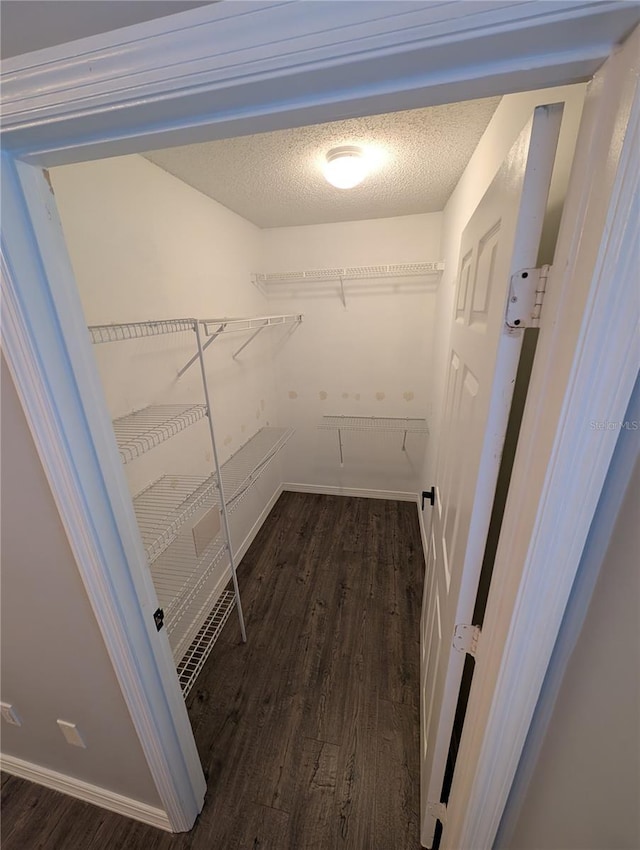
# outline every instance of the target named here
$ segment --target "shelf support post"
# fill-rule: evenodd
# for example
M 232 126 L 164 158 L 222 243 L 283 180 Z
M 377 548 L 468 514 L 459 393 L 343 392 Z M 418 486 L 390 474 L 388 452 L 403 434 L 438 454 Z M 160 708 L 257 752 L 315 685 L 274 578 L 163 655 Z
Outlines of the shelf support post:
M 267 325 L 265 324 L 258 328 L 232 355 L 234 360 L 241 352 L 244 348 L 248 346 Z
M 209 395 L 203 352 L 204 350 L 201 339 L 199 323 L 195 322 L 195 329 L 204 393 L 208 414 L 208 422 L 218 482 L 223 520 L 229 553 L 231 572 L 241 633 L 243 642 L 247 641 L 244 619 L 239 589 L 236 572 L 234 555 L 221 471 L 213 423 L 213 413 Z M 214 336 L 209 342 L 214 340 Z
M 177 376 L 181 377 L 202 354 L 198 352 L 178 371 Z M 225 328 L 225 324 L 221 324 L 217 330 L 205 343 L 201 348 L 202 352 L 210 345 Z
M 339 279 L 340 280 L 341 294 L 341 298 L 343 306 L 345 310 L 347 309 L 345 292 L 344 287 L 344 278 L 342 274 Z
M 342 467 L 344 466 L 343 455 L 343 446 L 342 441 L 341 430 L 342 429 L 338 428 L 339 449 L 340 457 L 340 466 Z

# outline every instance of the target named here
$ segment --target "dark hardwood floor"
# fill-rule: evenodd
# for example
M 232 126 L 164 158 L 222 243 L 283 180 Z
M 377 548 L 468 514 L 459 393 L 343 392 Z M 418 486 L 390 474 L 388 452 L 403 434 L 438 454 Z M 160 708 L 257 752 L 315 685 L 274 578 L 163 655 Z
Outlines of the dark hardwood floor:
M 284 492 L 243 561 L 240 579 L 249 640 L 241 645 L 236 618 L 232 616 L 186 702 L 208 782 L 208 792 L 203 811 L 191 832 L 173 836 L 13 777 L 3 777 L 2 850 L 320 850 L 417 850 L 419 845 L 419 629 L 423 560 L 415 504 Z

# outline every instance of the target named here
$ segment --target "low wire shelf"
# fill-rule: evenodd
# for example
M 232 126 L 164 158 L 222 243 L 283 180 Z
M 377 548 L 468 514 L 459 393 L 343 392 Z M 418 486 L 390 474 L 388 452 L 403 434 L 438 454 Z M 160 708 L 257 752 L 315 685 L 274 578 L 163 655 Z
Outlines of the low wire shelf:
M 235 605 L 235 597 L 233 591 L 225 590 L 215 603 L 197 634 L 192 641 L 177 667 L 178 677 L 183 694 L 186 697 L 210 654 L 226 623 Z

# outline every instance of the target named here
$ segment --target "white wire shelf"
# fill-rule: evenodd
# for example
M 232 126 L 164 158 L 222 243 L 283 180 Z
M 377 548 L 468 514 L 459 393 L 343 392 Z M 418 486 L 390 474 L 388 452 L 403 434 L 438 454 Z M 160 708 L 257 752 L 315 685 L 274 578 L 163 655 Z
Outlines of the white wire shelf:
M 135 497 L 133 501 L 135 512 L 148 560 L 151 565 L 173 541 L 186 521 L 201 507 L 211 508 L 215 502 L 215 487 L 212 476 L 203 480 L 201 476 L 185 475 L 178 476 L 166 475 L 159 479 Z
M 128 323 L 120 323 L 88 326 L 92 343 L 96 344 L 120 341 L 195 330 L 196 320 L 188 318 L 174 319 Z
M 114 420 L 113 427 L 122 462 L 125 464 L 137 458 L 206 416 L 206 407 L 203 403 L 195 405 L 152 405 Z
M 417 262 L 415 263 L 404 263 L 373 265 L 357 267 L 337 267 L 321 269 L 284 271 L 254 274 L 254 282 L 259 286 L 266 286 L 278 284 L 307 282 L 311 283 L 341 280 L 365 280 L 381 278 L 416 277 L 437 274 L 444 270 L 444 262 Z
M 267 327 L 287 325 L 295 325 L 301 323 L 303 319 L 303 314 L 284 314 L 259 317 L 237 318 L 226 317 L 200 320 L 206 335 L 208 337 L 202 346 L 202 353 L 221 335 L 230 333 L 247 332 L 253 331 L 250 336 L 232 355 L 234 359 Z M 199 354 L 194 354 L 178 372 L 179 378 L 198 360 Z
M 226 503 L 230 513 L 236 508 L 242 497 L 263 472 L 274 457 L 286 444 L 293 433 L 293 428 L 263 427 L 222 465 L 221 474 Z M 212 477 L 217 482 L 217 474 Z
M 235 604 L 235 597 L 232 591 L 224 591 L 211 610 L 177 667 L 178 677 L 183 694 L 186 697 L 210 654 L 226 623 Z
M 179 536 L 154 562 L 151 567 L 151 575 L 160 606 L 164 611 L 167 631 L 170 636 L 182 618 L 188 606 L 228 549 L 223 534 L 218 534 L 201 556 L 197 555 L 191 535 L 189 530 Z
M 298 323 L 303 320 L 303 314 L 283 314 L 281 315 L 272 315 L 259 317 L 233 318 L 226 317 L 201 320 L 204 329 L 207 336 L 217 335 L 227 333 L 257 330 L 261 330 L 267 327 L 287 324 Z
M 403 433 L 402 451 L 407 452 L 407 434 L 428 434 L 427 419 L 407 417 L 391 417 L 332 415 L 325 415 L 319 429 L 330 430 L 337 432 L 340 467 L 344 466 L 344 448 L 342 436 L 343 431 L 353 431 L 375 433 Z
M 200 476 L 186 475 L 163 476 L 135 497 L 133 503 L 145 550 L 150 564 L 158 558 L 176 538 L 185 522 L 201 508 L 220 507 L 217 474 L 215 473 L 204 479 Z M 221 473 L 227 508 L 231 513 L 244 495 L 292 435 L 293 429 L 266 427 L 261 429 L 222 465 Z
M 396 432 L 428 434 L 427 420 L 423 418 L 383 417 L 369 416 L 371 417 L 338 415 L 323 416 L 323 424 L 319 425 L 321 429 L 334 430 L 339 429 L 343 430 L 389 432 Z

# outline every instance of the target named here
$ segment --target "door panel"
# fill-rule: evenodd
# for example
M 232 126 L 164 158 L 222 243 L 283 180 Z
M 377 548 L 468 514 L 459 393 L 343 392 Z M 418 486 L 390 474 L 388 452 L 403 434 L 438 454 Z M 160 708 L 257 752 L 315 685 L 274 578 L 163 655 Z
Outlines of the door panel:
M 459 270 L 452 318 L 443 417 L 436 465 L 434 505 L 421 622 L 422 765 L 421 770 L 422 845 L 432 846 L 436 821 L 427 804 L 439 802 L 465 656 L 451 647 L 455 625 L 471 622 L 522 339 L 523 331 L 507 329 L 504 319 L 511 275 L 521 268 L 535 266 L 563 108 L 558 104 L 539 108 L 516 141 L 468 223 L 461 240 Z

